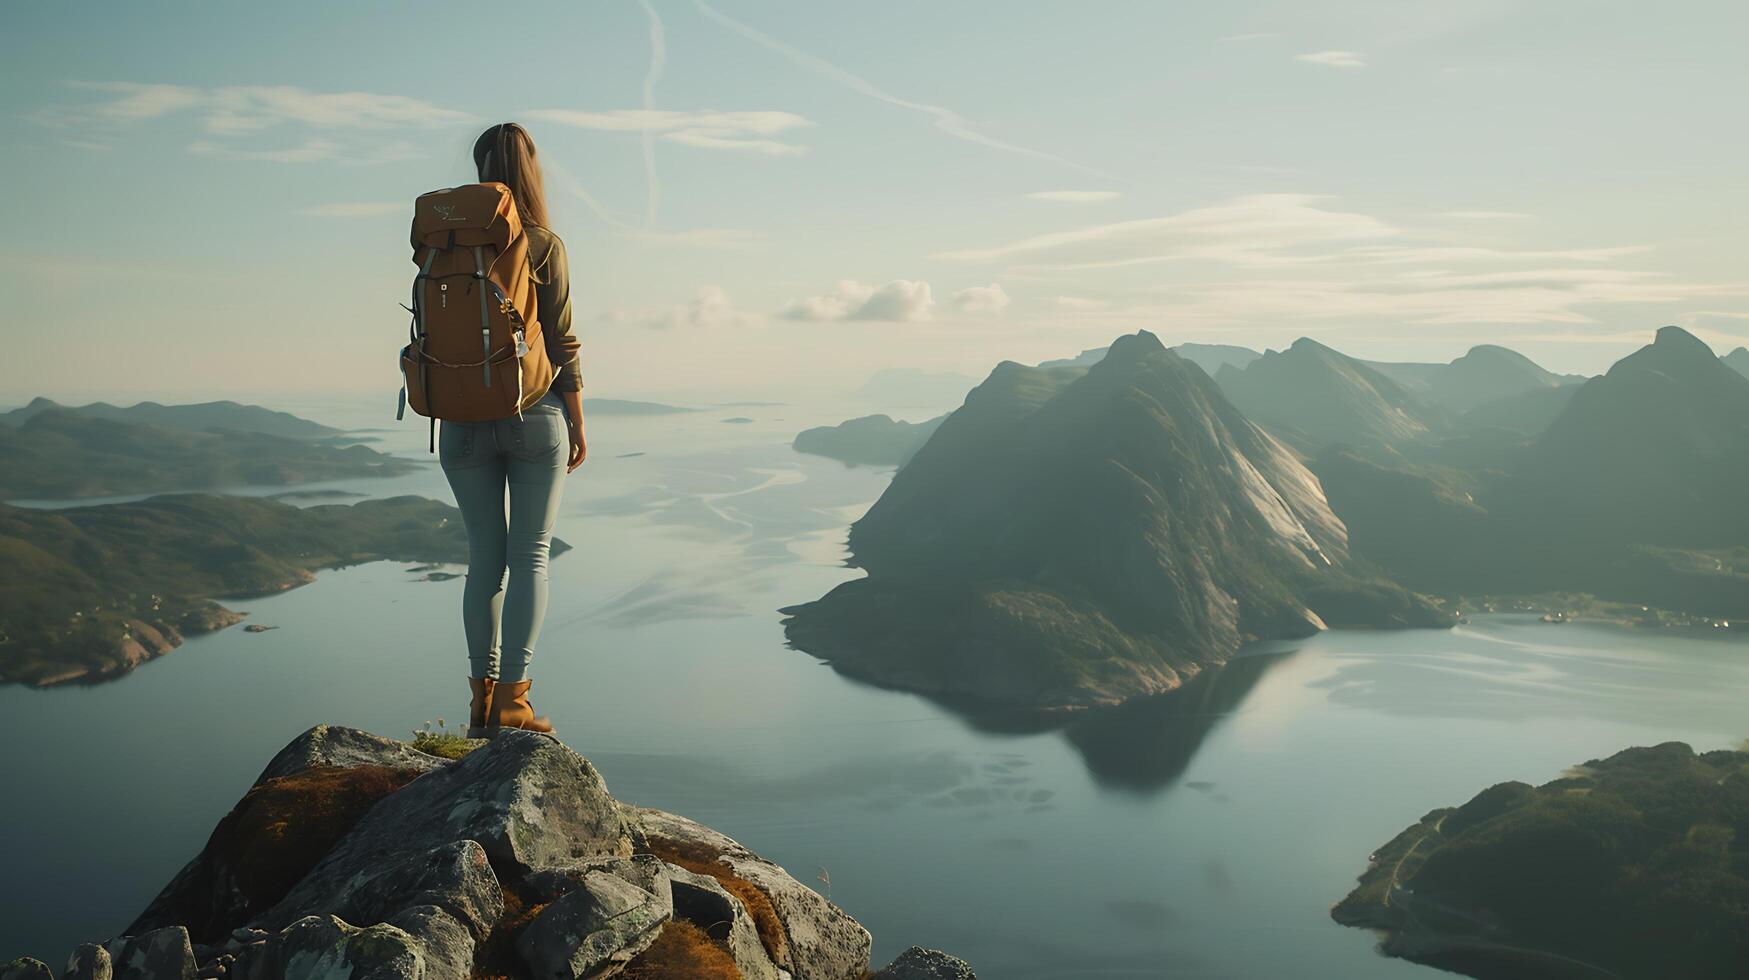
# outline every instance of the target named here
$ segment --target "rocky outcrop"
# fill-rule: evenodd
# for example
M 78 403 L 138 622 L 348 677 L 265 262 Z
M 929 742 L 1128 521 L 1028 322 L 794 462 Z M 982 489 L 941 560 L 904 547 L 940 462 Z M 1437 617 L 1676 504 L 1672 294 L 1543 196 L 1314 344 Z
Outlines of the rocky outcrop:
M 623 972 L 639 978 L 741 977 L 745 980 L 858 980 L 868 975 L 871 937 L 851 916 L 774 865 L 722 834 L 674 814 L 621 805 L 589 762 L 550 735 L 509 731 L 453 762 L 416 752 L 406 744 L 352 729 L 318 725 L 278 753 L 197 856 L 153 901 L 123 937 L 80 946 L 67 960 L 62 980 L 170 980 L 346 977 L 350 980 L 468 980 L 473 977 L 605 978 Z M 970 978 L 961 961 L 914 948 L 877 976 L 893 978 Z M 54 970 L 34 959 L 0 964 L 0 980 L 54 980 Z
M 903 953 L 885 968 L 872 976 L 870 980 L 976 980 L 976 975 L 965 961 L 941 951 L 914 946 Z

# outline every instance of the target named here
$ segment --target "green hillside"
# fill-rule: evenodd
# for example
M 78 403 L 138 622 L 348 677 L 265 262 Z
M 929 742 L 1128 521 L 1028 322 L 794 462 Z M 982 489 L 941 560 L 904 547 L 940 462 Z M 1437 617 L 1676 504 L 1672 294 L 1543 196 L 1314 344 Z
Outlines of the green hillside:
M 1383 951 L 1482 978 L 1601 977 L 1724 980 L 1741 977 L 1749 958 L 1749 751 L 1715 751 L 1697 755 L 1688 745 L 1676 742 L 1619 752 L 1536 788 L 1516 781 L 1494 785 L 1461 806 L 1434 810 L 1376 851 L 1358 887 L 1332 909 L 1332 917 L 1346 925 L 1384 930 Z

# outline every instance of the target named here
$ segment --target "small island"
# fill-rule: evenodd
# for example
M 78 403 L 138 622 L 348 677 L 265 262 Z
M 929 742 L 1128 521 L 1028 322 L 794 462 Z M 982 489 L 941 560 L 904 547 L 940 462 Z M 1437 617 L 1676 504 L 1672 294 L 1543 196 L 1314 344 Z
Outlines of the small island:
M 829 457 L 852 465 L 903 466 L 947 417 L 941 416 L 919 423 L 896 420 L 884 414 L 874 414 L 845 421 L 836 425 L 810 428 L 798 434 L 791 445 L 798 452 Z
M 0 590 L 0 682 L 41 686 L 112 679 L 178 646 L 184 636 L 232 626 L 243 617 L 214 600 L 272 594 L 312 581 L 315 570 L 381 559 L 433 562 L 466 561 L 466 542 L 454 507 L 413 496 L 302 508 L 268 499 L 188 494 L 156 497 L 136 503 L 44 510 L 0 505 L 0 557 L 10 569 Z M 554 554 L 569 547 L 555 540 Z
M 1436 809 L 1375 851 L 1356 889 L 1331 910 L 1336 922 L 1382 932 L 1382 952 L 1488 980 L 1589 977 L 1682 977 L 1686 980 L 1741 978 L 1749 956 L 1749 771 L 1749 751 L 1694 752 L 1687 744 L 1674 742 L 1623 751 L 1540 786 L 1508 781 L 1486 789 L 1461 806 Z

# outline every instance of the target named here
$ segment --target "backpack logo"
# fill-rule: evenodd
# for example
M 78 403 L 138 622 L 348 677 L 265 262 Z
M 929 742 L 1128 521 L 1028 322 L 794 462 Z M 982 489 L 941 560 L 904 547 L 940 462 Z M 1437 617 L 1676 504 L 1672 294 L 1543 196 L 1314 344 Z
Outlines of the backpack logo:
M 433 208 L 440 216 L 443 221 L 450 222 L 463 221 L 467 220 L 465 216 L 454 216 L 452 213 L 456 207 L 452 205 L 433 204 Z

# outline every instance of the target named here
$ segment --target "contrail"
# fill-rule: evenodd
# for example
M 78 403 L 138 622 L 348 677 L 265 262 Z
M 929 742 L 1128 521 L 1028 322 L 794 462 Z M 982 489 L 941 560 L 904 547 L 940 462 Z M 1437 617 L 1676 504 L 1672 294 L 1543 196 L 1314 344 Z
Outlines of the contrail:
M 948 108 L 909 101 L 889 93 L 870 82 L 835 65 L 800 50 L 721 13 L 702 0 L 694 0 L 695 6 L 703 15 L 745 38 L 779 53 L 798 65 L 873 99 L 930 116 L 936 128 L 954 137 L 992 148 L 1058 164 L 1107 180 L 1121 180 L 1113 175 L 1051 153 L 998 140 L 970 129 L 962 116 Z
M 649 20 L 650 63 L 643 84 L 643 107 L 648 113 L 655 110 L 655 88 L 665 69 L 665 34 L 662 20 L 648 0 L 638 0 Z M 654 156 L 655 134 L 653 129 L 646 125 L 641 135 L 647 190 L 645 226 L 654 226 L 660 194 Z
M 582 183 L 553 157 L 543 157 L 541 165 L 544 172 L 548 175 L 558 177 L 561 186 L 584 203 L 597 217 L 610 226 L 623 232 L 640 233 L 642 230 L 616 218 L 601 205 L 598 200 L 585 189 Z

